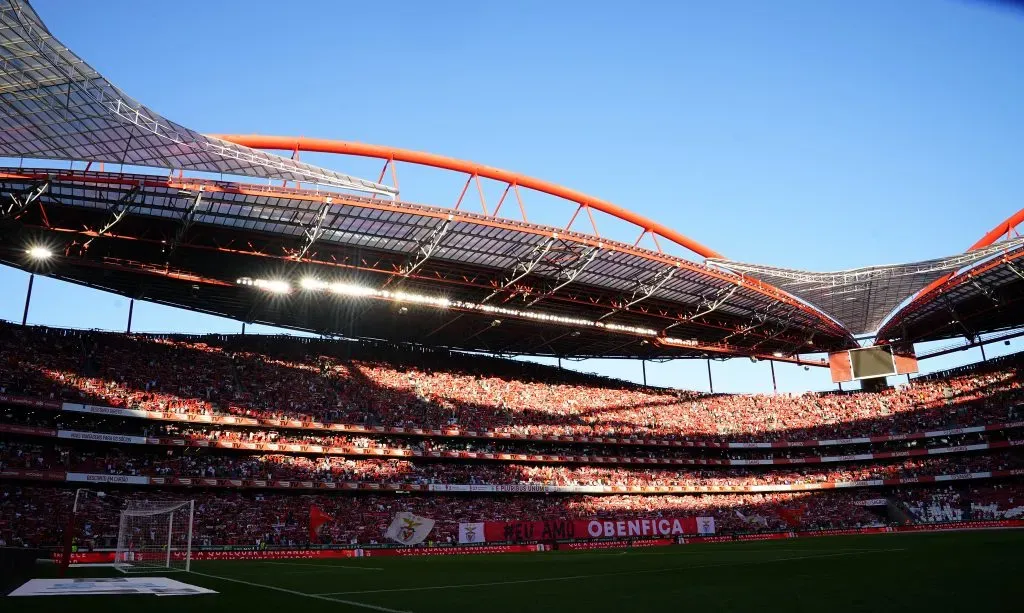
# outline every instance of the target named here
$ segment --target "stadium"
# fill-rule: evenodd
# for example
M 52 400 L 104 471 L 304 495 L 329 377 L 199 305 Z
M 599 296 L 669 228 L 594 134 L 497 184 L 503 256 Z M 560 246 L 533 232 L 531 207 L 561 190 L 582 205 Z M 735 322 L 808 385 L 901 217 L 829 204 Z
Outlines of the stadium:
M 36 610 L 40 603 L 85 609 L 173 611 L 185 596 L 195 610 L 306 608 L 317 611 L 650 610 L 698 606 L 722 610 L 956 610 L 1013 607 L 1024 524 L 1024 355 L 1004 349 L 1024 333 L 1023 208 L 991 221 L 989 232 L 939 258 L 822 273 L 739 261 L 621 205 L 534 176 L 424 151 L 312 137 L 202 133 L 173 122 L 132 98 L 61 42 L 27 0 L 0 0 L 0 264 L 29 274 L 27 288 L 4 287 L 25 300 L 21 321 L 0 321 L 0 541 L 5 611 Z M 52 279 L 128 299 L 123 333 L 29 324 L 36 279 Z M 776 364 L 830 375 L 835 391 L 802 393 L 716 393 L 712 362 L 766 362 L 774 389 Z M 135 302 L 161 305 L 238 321 L 238 334 L 160 334 L 132 331 Z M 707 392 L 647 385 L 647 364 L 678 361 L 707 367 Z M 586 358 L 638 361 L 644 380 L 634 383 L 561 367 Z M 403 189 L 425 169 L 457 186 L 449 201 L 403 201 Z M 980 347 L 981 361 L 922 375 L 921 362 Z M 380 170 L 371 177 L 334 169 L 369 164 Z M 252 327 L 285 330 L 295 334 L 253 334 Z M 552 208 L 568 223 L 549 224 Z

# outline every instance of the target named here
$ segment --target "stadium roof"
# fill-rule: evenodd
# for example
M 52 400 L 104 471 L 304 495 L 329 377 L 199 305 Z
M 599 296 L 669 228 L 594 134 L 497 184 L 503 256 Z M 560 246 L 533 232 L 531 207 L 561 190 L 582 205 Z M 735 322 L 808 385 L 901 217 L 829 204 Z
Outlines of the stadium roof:
M 1020 246 L 1024 240 L 1016 239 L 952 256 L 907 264 L 866 267 L 834 272 L 813 272 L 737 262 L 723 259 L 709 259 L 710 262 L 737 273 L 748 275 L 776 286 L 819 308 L 857 336 L 872 334 L 877 331 L 885 319 L 896 307 L 933 282 L 954 272 L 971 266 L 991 256 Z
M 33 245 L 44 244 L 61 255 L 45 263 L 53 276 L 132 296 L 236 318 L 316 331 L 502 353 L 573 356 L 662 357 L 711 353 L 789 356 L 812 346 L 827 349 L 849 345 L 849 337 L 836 325 L 776 289 L 690 261 L 585 234 L 452 209 L 282 187 L 161 176 L 85 171 L 0 168 L 0 182 L 12 201 L 0 230 L 0 262 L 32 270 L 37 266 L 24 253 Z
M 103 162 L 172 169 L 183 169 L 255 177 L 280 179 L 362 192 L 393 195 L 398 192 L 394 188 L 245 147 L 200 134 L 164 118 L 127 96 L 52 36 L 30 5 L 22 0 L 0 0 L 0 156 Z
M 205 136 L 164 119 L 129 98 L 52 37 L 25 1 L 0 0 L 0 156 L 88 162 L 87 168 L 0 167 L 0 263 L 140 299 L 238 319 L 323 333 L 503 354 L 657 358 L 744 355 L 800 361 L 792 356 L 855 346 L 850 330 L 867 329 L 901 300 L 931 281 L 987 256 L 983 252 L 904 267 L 879 267 L 818 278 L 811 273 L 757 267 L 768 278 L 786 286 L 819 287 L 825 297 L 841 275 L 847 287 L 867 286 L 868 309 L 827 317 L 812 299 L 797 298 L 768 282 L 662 251 L 663 242 L 737 270 L 742 266 L 676 231 L 603 200 L 535 178 L 439 155 L 357 143 L 274 136 Z M 454 207 L 429 206 L 397 200 L 397 162 L 461 173 L 466 180 Z M 382 159 L 385 165 L 376 183 L 298 162 L 300 150 Z M 573 216 L 563 228 L 529 222 L 526 200 L 538 193 L 569 205 Z M 633 244 L 598 233 L 601 214 L 640 232 Z M 495 181 L 505 189 L 496 206 L 488 207 L 481 181 Z M 465 197 L 475 183 L 481 212 L 471 211 Z M 110 173 L 95 162 L 129 165 Z M 292 160 L 259 149 L 291 150 Z M 576 219 L 589 221 L 590 231 L 573 228 Z M 56 254 L 42 261 L 28 252 Z M 381 183 L 390 168 L 393 185 Z
M 978 265 L 941 278 L 920 292 L 884 323 L 877 336 L 879 341 L 927 341 L 963 337 L 975 342 L 982 334 L 1024 327 L 1024 311 L 1021 307 L 1021 301 L 1024 297 L 1024 247 L 1021 247 L 1016 229 L 1024 220 L 1023 208 L 999 224 L 969 248 L 969 253 L 996 247 L 1002 252 Z

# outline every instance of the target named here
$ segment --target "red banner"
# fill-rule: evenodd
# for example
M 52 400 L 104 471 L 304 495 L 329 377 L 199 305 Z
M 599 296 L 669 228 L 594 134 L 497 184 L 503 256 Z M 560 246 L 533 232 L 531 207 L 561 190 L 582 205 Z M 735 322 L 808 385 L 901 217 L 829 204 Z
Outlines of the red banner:
M 624 520 L 604 520 L 600 519 L 524 521 L 510 522 L 484 522 L 484 540 L 488 542 L 519 542 L 603 538 L 643 538 L 677 536 L 698 533 L 698 518 L 687 518 L 659 518 Z
M 677 541 L 670 539 L 619 540 L 610 542 L 572 543 L 559 545 L 560 549 L 576 550 L 613 548 L 666 546 L 677 542 L 681 544 L 776 540 L 835 535 L 899 533 L 904 532 L 1024 528 L 1024 520 L 993 520 L 913 525 L 893 527 L 873 527 L 812 531 L 765 533 L 734 536 L 725 535 L 686 537 Z M 278 550 L 192 551 L 191 560 L 250 560 L 304 558 L 320 559 L 362 557 L 425 556 L 513 553 L 547 551 L 546 545 L 531 544 L 527 545 L 496 545 L 361 549 L 334 549 L 316 550 L 300 549 Z M 71 557 L 71 564 L 104 563 L 113 563 L 114 551 L 76 552 Z M 63 558 L 61 552 L 53 552 L 53 560 L 58 563 Z

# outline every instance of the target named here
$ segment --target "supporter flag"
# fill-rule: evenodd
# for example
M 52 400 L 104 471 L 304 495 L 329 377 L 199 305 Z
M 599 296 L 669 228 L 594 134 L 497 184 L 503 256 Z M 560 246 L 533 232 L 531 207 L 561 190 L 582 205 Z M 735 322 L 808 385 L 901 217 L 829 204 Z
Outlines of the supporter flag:
M 415 545 L 424 541 L 432 530 L 436 520 L 418 516 L 408 512 L 395 513 L 393 521 L 385 532 L 384 536 L 404 545 Z
M 714 517 L 697 517 L 696 520 L 698 534 L 703 535 L 715 534 L 715 521 Z
M 319 530 L 323 524 L 334 519 L 333 517 L 325 513 L 316 505 L 311 505 L 310 509 L 309 526 L 309 539 L 311 543 L 319 542 L 318 541 Z
M 476 522 L 474 523 L 460 523 L 458 541 L 461 544 L 480 543 L 485 542 L 484 522 Z
M 790 527 L 798 527 L 802 520 L 803 514 L 806 509 L 806 505 L 802 505 L 794 509 L 779 509 L 778 514 Z

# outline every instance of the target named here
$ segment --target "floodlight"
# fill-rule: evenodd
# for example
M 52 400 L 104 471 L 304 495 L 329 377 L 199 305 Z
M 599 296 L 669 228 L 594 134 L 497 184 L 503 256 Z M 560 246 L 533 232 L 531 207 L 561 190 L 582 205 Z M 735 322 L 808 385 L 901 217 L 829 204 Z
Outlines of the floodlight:
M 290 293 L 292 289 L 290 284 L 286 281 L 280 280 L 268 280 L 258 279 L 254 281 L 254 285 L 259 288 L 272 293 L 281 294 L 285 294 Z
M 45 246 L 33 246 L 26 250 L 26 252 L 30 258 L 37 260 L 45 260 L 50 258 L 53 256 L 53 252 Z
M 327 283 L 315 278 L 311 277 L 305 277 L 300 281 L 300 285 L 303 289 L 310 290 L 320 290 L 325 289 L 328 285 Z

